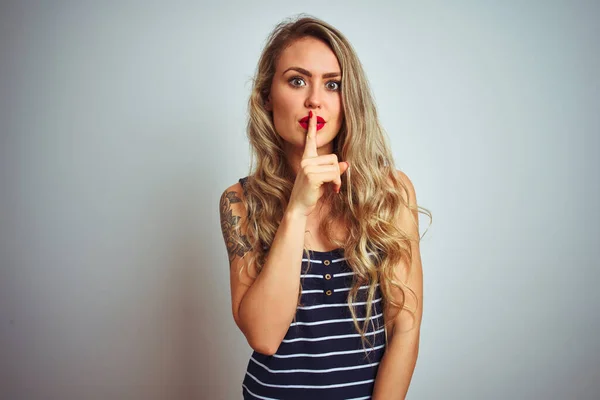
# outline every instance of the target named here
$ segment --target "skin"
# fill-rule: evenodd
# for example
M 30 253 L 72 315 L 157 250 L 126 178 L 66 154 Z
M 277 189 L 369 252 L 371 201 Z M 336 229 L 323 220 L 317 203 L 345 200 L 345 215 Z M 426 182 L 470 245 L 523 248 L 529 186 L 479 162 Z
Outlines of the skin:
M 313 116 L 321 116 L 326 122 L 325 126 L 316 133 L 317 155 L 324 155 L 333 153 L 333 140 L 338 134 L 343 122 L 343 114 L 341 94 L 341 69 L 337 58 L 329 46 L 320 40 L 310 37 L 306 37 L 295 41 L 283 51 L 276 63 L 276 70 L 265 107 L 272 112 L 275 129 L 285 142 L 284 150 L 295 175 L 299 170 L 305 147 L 307 131 L 297 122 L 302 118 L 307 116 L 312 109 Z M 336 73 L 334 77 L 323 77 L 323 74 Z M 299 68 L 305 71 L 290 70 L 290 68 Z

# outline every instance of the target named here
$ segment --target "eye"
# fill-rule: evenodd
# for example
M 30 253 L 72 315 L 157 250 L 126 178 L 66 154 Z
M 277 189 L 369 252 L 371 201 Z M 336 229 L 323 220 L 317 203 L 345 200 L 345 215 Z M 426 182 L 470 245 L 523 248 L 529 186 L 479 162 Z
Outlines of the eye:
M 298 76 L 295 76 L 288 80 L 289 83 L 294 87 L 298 87 L 305 86 L 306 84 L 303 78 Z M 302 82 L 302 84 L 301 84 L 297 82 Z
M 329 90 L 336 91 L 337 91 L 340 89 L 341 83 L 340 81 L 330 81 L 325 85 L 327 86 Z

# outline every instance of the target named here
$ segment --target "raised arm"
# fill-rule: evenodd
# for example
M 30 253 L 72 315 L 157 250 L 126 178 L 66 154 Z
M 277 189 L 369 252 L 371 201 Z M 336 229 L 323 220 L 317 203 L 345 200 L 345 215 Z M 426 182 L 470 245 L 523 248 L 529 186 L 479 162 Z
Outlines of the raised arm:
M 348 163 L 338 162 L 336 154 L 318 155 L 316 135 L 316 115 L 310 115 L 304 152 L 287 208 L 272 242 L 262 270 L 254 280 L 248 273 L 248 268 L 243 268 L 242 275 L 238 274 L 241 267 L 247 267 L 248 252 L 251 251 L 245 239 L 247 215 L 243 190 L 239 183 L 225 190 L 220 201 L 222 231 L 229 255 L 232 304 L 234 319 L 253 349 L 263 354 L 271 355 L 276 352 L 287 332 L 295 314 L 300 285 L 300 274 L 304 243 L 304 234 L 308 217 L 315 208 L 329 182 L 338 192 L 341 185 L 341 174 L 347 170 Z M 234 244 L 237 242 L 246 243 L 242 246 Z M 256 275 L 254 270 L 252 276 Z
M 237 325 L 245 336 L 250 346 L 257 352 L 268 355 L 275 353 L 283 339 L 295 314 L 299 289 L 302 254 L 307 216 L 300 213 L 286 212 L 275 236 L 261 273 L 254 279 L 257 272 L 246 264 L 250 250 L 249 245 L 243 246 L 236 244 L 237 238 L 246 243 L 246 210 L 242 187 L 239 183 L 225 190 L 221 196 L 220 209 L 222 231 L 227 248 L 230 265 L 230 281 L 233 317 Z

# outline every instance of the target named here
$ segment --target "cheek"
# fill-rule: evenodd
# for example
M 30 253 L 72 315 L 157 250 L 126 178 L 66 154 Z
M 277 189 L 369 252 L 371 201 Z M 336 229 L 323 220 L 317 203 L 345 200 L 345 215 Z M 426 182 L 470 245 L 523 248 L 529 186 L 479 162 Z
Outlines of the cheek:
M 279 134 L 283 134 L 288 128 L 288 122 L 292 113 L 292 109 L 290 99 L 287 95 L 280 90 L 274 92 L 272 97 L 273 101 L 273 123 L 276 130 Z
M 338 131 L 341 129 L 344 124 L 344 112 L 342 107 L 340 103 L 340 106 L 338 110 L 337 124 L 337 127 L 336 127 Z
M 293 94 L 287 93 L 278 93 L 277 101 L 274 104 L 274 119 L 282 121 L 287 120 L 294 117 L 298 107 L 297 102 Z
M 332 98 L 332 108 L 335 109 L 339 116 L 342 117 L 343 113 L 342 103 L 341 94 L 337 94 L 333 100 Z
M 344 113 L 341 101 L 339 99 L 336 105 L 337 118 L 340 124 L 344 119 Z

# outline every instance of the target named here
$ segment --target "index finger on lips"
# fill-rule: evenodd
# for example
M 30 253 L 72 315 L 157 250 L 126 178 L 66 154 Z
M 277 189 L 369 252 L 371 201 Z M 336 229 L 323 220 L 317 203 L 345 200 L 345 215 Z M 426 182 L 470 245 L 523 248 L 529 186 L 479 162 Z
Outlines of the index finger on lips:
M 311 112 L 309 113 L 309 117 L 307 133 L 304 152 L 303 154 L 303 158 L 312 158 L 318 156 L 316 138 L 316 122 L 317 118 L 316 114 Z

